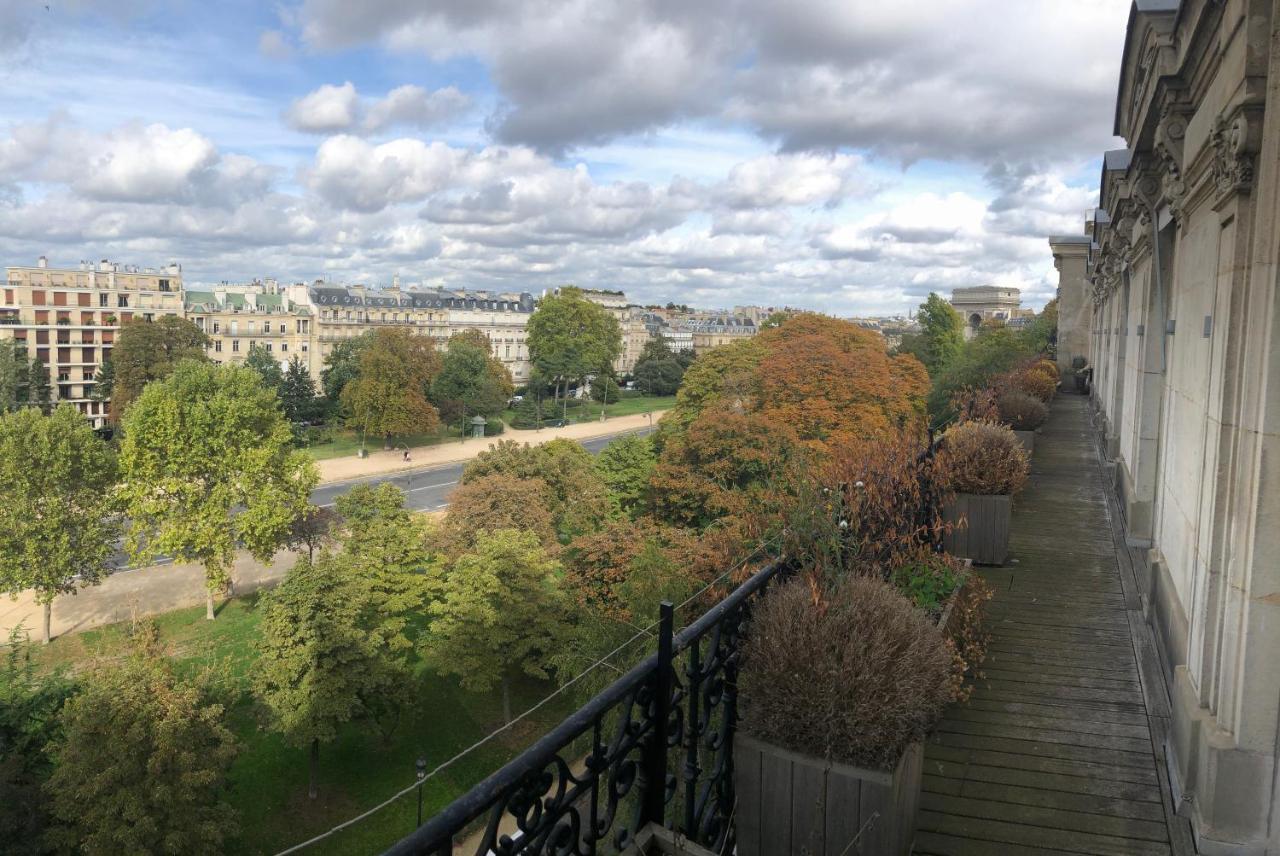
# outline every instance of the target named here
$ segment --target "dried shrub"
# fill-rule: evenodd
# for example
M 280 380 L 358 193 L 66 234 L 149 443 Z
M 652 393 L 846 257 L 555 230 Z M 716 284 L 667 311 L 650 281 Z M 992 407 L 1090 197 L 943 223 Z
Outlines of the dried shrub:
M 874 576 L 887 581 L 894 570 L 942 538 L 941 508 L 945 487 L 934 458 L 924 454 L 928 447 L 923 441 L 902 435 L 843 447 L 817 473 L 805 472 L 786 493 L 788 501 L 774 521 L 780 553 L 801 568 L 815 592 L 846 575 Z
M 937 627 L 889 584 L 873 579 L 847 578 L 834 588 L 819 608 L 804 580 L 793 580 L 769 592 L 755 609 L 750 624 L 739 681 L 743 729 L 758 738 L 801 754 L 877 769 L 892 769 L 908 745 L 923 738 L 939 719 L 951 695 L 952 658 Z
M 1054 396 L 1057 385 L 1057 379 L 1042 371 L 1034 368 L 1017 373 L 1012 381 L 1012 388 L 1034 397 L 1047 404 Z
M 947 645 L 952 657 L 952 670 L 950 684 L 951 697 L 953 701 L 962 702 L 967 701 L 972 692 L 975 682 L 984 676 L 980 668 L 985 660 L 990 637 L 985 625 L 986 606 L 995 593 L 992 587 L 978 574 L 971 572 L 955 603 L 945 631 L 947 635 Z
M 999 421 L 999 411 L 997 401 L 997 394 L 993 388 L 977 388 L 965 387 L 960 390 L 952 397 L 951 407 L 955 414 L 955 421 L 959 422 L 970 421 Z
M 1055 382 L 1059 381 L 1061 377 L 1061 373 L 1056 363 L 1044 358 L 1036 360 L 1032 365 L 1032 368 L 1045 373 L 1052 378 Z
M 1024 448 L 1010 429 L 1002 425 L 986 422 L 965 422 L 951 427 L 944 435 L 940 455 L 951 489 L 956 492 L 983 495 L 1011 495 L 1019 491 L 1025 483 L 1029 470 L 1028 456 Z
M 1048 409 L 1044 402 L 1033 396 L 1011 389 L 1006 389 L 1000 393 L 996 401 L 998 407 L 999 421 L 1010 426 L 1014 431 L 1032 431 L 1044 423 L 1048 416 Z

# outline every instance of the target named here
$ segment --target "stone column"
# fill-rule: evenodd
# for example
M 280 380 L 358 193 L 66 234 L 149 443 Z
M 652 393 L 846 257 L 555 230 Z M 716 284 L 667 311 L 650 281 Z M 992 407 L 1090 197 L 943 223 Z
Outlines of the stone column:
M 1089 360 L 1089 337 L 1092 314 L 1088 268 L 1091 239 L 1086 235 L 1074 236 L 1050 236 L 1049 243 L 1059 275 L 1058 290 L 1058 312 L 1057 365 L 1063 378 L 1064 390 L 1073 390 L 1073 360 L 1078 357 Z

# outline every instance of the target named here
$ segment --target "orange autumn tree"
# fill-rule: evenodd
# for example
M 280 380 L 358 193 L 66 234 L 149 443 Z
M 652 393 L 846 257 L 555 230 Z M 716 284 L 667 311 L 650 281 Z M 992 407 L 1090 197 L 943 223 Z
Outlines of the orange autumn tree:
M 768 420 L 791 427 L 805 444 L 824 457 L 852 444 L 902 435 L 921 436 L 925 428 L 925 397 L 930 389 L 925 368 L 912 355 L 889 356 L 883 336 L 850 322 L 806 312 L 792 317 L 779 326 L 762 332 L 758 338 L 764 352 L 756 370 L 758 382 L 758 412 Z

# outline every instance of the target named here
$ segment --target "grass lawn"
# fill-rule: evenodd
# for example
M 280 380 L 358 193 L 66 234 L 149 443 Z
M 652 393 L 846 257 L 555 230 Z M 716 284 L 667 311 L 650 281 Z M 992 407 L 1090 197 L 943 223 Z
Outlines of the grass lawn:
M 669 409 L 675 405 L 676 396 L 642 396 L 634 398 L 624 398 L 605 407 L 606 417 L 626 416 L 651 412 L 657 413 Z M 598 402 L 587 400 L 579 407 L 569 407 L 568 416 L 570 422 L 590 422 L 599 420 L 600 406 Z M 559 408 L 554 408 L 550 400 L 544 400 L 544 413 L 547 418 L 558 418 L 561 412 Z M 502 413 L 504 421 L 508 424 L 508 430 L 520 430 L 509 428 L 514 415 L 512 409 Z
M 359 432 L 347 429 L 333 429 L 334 441 L 309 447 L 304 450 L 315 460 L 323 460 L 354 455 L 360 446 Z M 450 426 L 442 432 L 432 432 L 394 438 L 395 447 L 405 446 L 414 447 L 434 445 L 460 439 L 458 426 Z M 373 452 L 383 449 L 383 437 L 371 437 L 366 439 L 366 448 Z
M 416 758 L 424 757 L 430 769 L 502 724 L 499 694 L 481 695 L 461 690 L 456 683 L 423 671 L 417 678 L 416 704 L 406 711 L 388 741 L 366 721 L 347 724 L 336 741 L 321 748 L 318 800 L 307 799 L 307 752 L 263 728 L 247 687 L 260 615 L 255 594 L 226 603 L 213 623 L 205 620 L 203 606 L 168 613 L 156 618 L 167 650 L 184 672 L 211 666 L 225 670 L 235 700 L 228 709 L 228 721 L 240 742 L 240 753 L 231 771 L 230 802 L 239 810 L 241 833 L 228 852 L 267 855 L 315 835 L 379 803 L 414 779 Z M 424 816 L 430 816 L 558 722 L 573 705 L 568 699 L 550 705 L 424 785 Z M 389 807 L 306 852 L 336 854 L 379 852 L 413 830 L 417 800 L 412 792 Z M 126 639 L 126 625 L 115 625 L 59 638 L 35 655 L 44 666 L 80 666 L 95 657 L 119 657 Z M 524 710 L 550 691 L 552 686 L 530 680 L 513 685 L 513 709 Z

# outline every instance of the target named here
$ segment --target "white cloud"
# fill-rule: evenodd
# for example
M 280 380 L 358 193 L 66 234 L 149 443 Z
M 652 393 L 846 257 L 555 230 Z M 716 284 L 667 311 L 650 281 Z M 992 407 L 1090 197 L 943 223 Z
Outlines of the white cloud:
M 431 92 L 415 85 L 404 85 L 391 90 L 384 98 L 371 100 L 360 97 L 353 83 L 348 81 L 340 86 L 326 84 L 293 102 L 286 114 L 287 122 L 297 130 L 313 133 L 376 133 L 395 126 L 413 126 L 425 128 L 440 124 L 457 116 L 469 106 L 471 100 L 455 87 L 450 86 Z
M 430 92 L 416 85 L 405 85 L 392 90 L 383 98 L 368 104 L 362 125 L 367 132 L 376 132 L 393 126 L 404 125 L 427 128 L 448 120 L 465 110 L 471 101 L 455 87 L 449 86 Z
M 861 158 L 851 155 L 825 155 L 809 153 L 787 153 L 759 157 L 734 166 L 718 192 L 728 205 L 735 208 L 766 208 L 788 206 L 833 205 L 851 195 L 869 191 L 868 184 L 859 174 Z
M 354 84 L 348 81 L 339 86 L 326 84 L 292 103 L 286 115 L 289 124 L 296 129 L 316 133 L 330 133 L 347 131 L 356 123 L 358 96 Z

